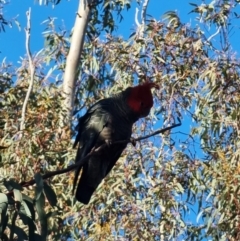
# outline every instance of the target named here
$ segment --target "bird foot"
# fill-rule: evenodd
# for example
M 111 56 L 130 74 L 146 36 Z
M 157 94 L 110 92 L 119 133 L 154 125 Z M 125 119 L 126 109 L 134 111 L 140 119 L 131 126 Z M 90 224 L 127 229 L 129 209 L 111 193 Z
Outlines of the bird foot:
M 131 137 L 130 140 L 131 144 L 135 147 L 136 146 L 136 142 L 135 138 Z

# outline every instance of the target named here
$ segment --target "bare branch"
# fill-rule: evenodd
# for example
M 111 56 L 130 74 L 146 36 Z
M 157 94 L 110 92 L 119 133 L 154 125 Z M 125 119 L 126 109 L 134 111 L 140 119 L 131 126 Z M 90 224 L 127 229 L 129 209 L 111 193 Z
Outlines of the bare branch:
M 136 8 L 135 17 L 135 22 L 138 28 L 140 28 L 141 25 L 138 20 L 138 14 L 139 10 L 137 6 Z
M 147 9 L 149 1 L 150 0 L 144 0 L 141 14 L 142 24 L 143 25 L 145 25 L 146 21 L 146 17 Z
M 89 157 L 94 155 L 98 155 L 100 151 L 109 146 L 106 144 L 104 144 L 99 147 L 95 149 L 94 149 L 78 162 L 64 169 L 54 171 L 47 173 L 43 175 L 42 176 L 43 179 L 47 179 L 52 177 L 56 175 L 63 174 L 71 171 L 75 169 L 80 165 L 82 165 L 86 162 Z M 128 140 L 117 141 L 112 143 L 111 145 L 127 143 L 132 143 L 134 146 L 136 141 L 140 141 L 156 135 L 159 134 L 163 133 L 176 127 L 181 126 L 181 122 L 179 118 L 178 119 L 179 123 L 156 131 L 148 135 L 144 136 L 134 139 L 132 138 Z M 21 186 L 26 187 L 27 187 L 36 183 L 35 179 L 32 179 L 31 181 L 25 182 L 20 183 Z
M 208 42 L 219 33 L 222 27 L 220 26 L 219 26 L 216 32 L 210 36 L 207 40 Z
M 25 125 L 25 119 L 27 104 L 32 90 L 34 81 L 35 67 L 33 61 L 32 55 L 30 49 L 30 39 L 31 21 L 31 8 L 28 8 L 30 9 L 26 12 L 27 20 L 27 27 L 25 28 L 26 38 L 26 49 L 29 63 L 30 77 L 29 85 L 25 99 L 23 104 L 22 111 L 20 127 L 21 132 L 24 129 Z
M 159 134 L 161 134 L 176 127 L 181 126 L 181 122 L 179 118 L 178 119 L 179 123 L 177 124 L 175 124 L 171 126 L 158 130 L 148 135 L 135 139 L 135 141 L 140 141 L 156 135 Z
M 147 7 L 149 2 L 149 0 L 144 0 L 143 2 L 141 14 L 141 25 L 138 20 L 138 14 L 139 10 L 140 9 L 136 8 L 135 17 L 135 22 L 137 26 L 137 31 L 140 39 L 141 37 L 142 39 L 144 32 L 144 31 L 146 20 Z

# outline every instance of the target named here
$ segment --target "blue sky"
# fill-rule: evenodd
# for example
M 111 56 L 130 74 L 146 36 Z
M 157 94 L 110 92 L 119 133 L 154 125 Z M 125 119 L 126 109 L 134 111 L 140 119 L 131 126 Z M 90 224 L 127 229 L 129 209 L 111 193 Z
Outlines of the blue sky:
M 77 9 L 78 1 L 74 0 L 69 1 L 65 0 L 62 0 L 61 3 L 53 8 L 51 5 L 47 6 L 39 6 L 38 4 L 34 4 L 34 0 L 12 0 L 4 9 L 4 16 L 8 19 L 12 19 L 16 17 L 21 26 L 21 32 L 13 22 L 13 27 L 11 28 L 6 27 L 6 32 L 0 32 L 0 61 L 6 56 L 8 61 L 16 63 L 20 56 L 25 56 L 25 35 L 24 28 L 26 25 L 26 11 L 31 7 L 32 12 L 31 46 L 32 52 L 38 52 L 44 45 L 42 34 L 44 30 L 44 25 L 40 24 L 49 17 L 57 17 L 56 25 L 63 26 L 70 30 L 73 26 Z M 150 0 L 148 10 L 148 14 L 149 14 L 157 19 L 160 19 L 164 12 L 172 10 L 177 10 L 184 22 L 189 22 L 191 15 L 188 15 L 192 7 L 185 1 L 167 0 L 162 4 L 160 0 Z M 134 4 L 129 10 L 124 13 L 124 19 L 118 27 L 117 34 L 127 38 L 136 26 L 134 22 L 135 9 L 136 5 Z M 183 5 L 182 2 L 186 2 Z
M 71 30 L 74 23 L 78 5 L 78 1 L 74 0 L 69 1 L 65 0 L 61 0 L 63 1 L 53 9 L 51 5 L 47 6 L 39 6 L 38 4 L 34 4 L 34 0 L 13 0 L 3 9 L 4 15 L 8 20 L 9 19 L 16 17 L 22 27 L 20 31 L 14 23 L 12 28 L 5 27 L 6 32 L 0 32 L 0 62 L 7 56 L 7 61 L 12 63 L 18 66 L 17 62 L 21 56 L 24 56 L 26 52 L 25 47 L 25 35 L 24 28 L 26 25 L 26 12 L 30 6 L 32 10 L 31 17 L 32 22 L 31 37 L 31 49 L 32 53 L 37 52 L 44 47 L 44 40 L 41 33 L 44 31 L 44 25 L 40 24 L 49 17 L 56 17 L 56 26 L 65 26 L 66 29 Z M 186 0 L 170 0 L 166 1 L 156 0 L 150 0 L 147 13 L 158 20 L 160 20 L 164 13 L 168 11 L 177 11 L 183 23 L 189 23 L 193 28 L 197 23 L 194 19 L 195 15 L 188 13 L 192 10 L 192 6 Z M 117 23 L 119 27 L 115 34 L 122 36 L 126 39 L 136 27 L 134 20 L 136 4 L 133 4 L 130 10 L 124 12 L 123 15 L 124 19 L 121 23 Z M 239 44 L 240 34 L 236 25 L 236 27 L 231 36 L 230 40 L 235 50 L 239 53 L 240 49 Z M 186 133 L 189 132 L 191 120 L 188 120 L 181 128 L 174 130 L 176 131 L 180 130 Z M 190 2 L 201 2 L 198 0 L 193 0 Z M 195 220 L 190 220 L 193 222 L 197 221 L 194 217 Z M 190 218 L 193 216 L 189 216 L 188 219 Z
M 25 56 L 25 35 L 24 28 L 26 25 L 26 12 L 31 6 L 32 12 L 31 47 L 32 53 L 37 52 L 44 47 L 44 43 L 42 33 L 44 30 L 44 24 L 41 23 L 49 17 L 56 17 L 56 26 L 64 26 L 66 29 L 71 30 L 73 26 L 78 5 L 78 1 L 74 0 L 62 0 L 61 3 L 53 8 L 51 4 L 47 6 L 39 6 L 38 4 L 34 4 L 34 0 L 13 0 L 3 8 L 4 16 L 8 19 L 17 19 L 21 26 L 20 32 L 13 20 L 13 27 L 11 28 L 6 27 L 6 32 L 0 32 L 0 61 L 6 57 L 8 61 L 16 63 L 20 56 Z M 170 0 L 166 1 L 156 0 L 149 0 L 149 3 L 147 13 L 158 20 L 160 20 L 165 12 L 170 11 L 177 11 L 183 23 L 189 23 L 193 27 L 197 26 L 198 22 L 194 19 L 196 15 L 188 13 L 194 8 L 186 0 Z M 137 4 L 132 4 L 131 8 L 123 13 L 124 19 L 120 24 L 116 34 L 127 38 L 133 32 L 136 27 L 134 20 L 135 11 Z M 240 33 L 237 23 L 232 22 L 232 26 L 234 27 L 230 39 L 233 49 L 239 53 L 240 49 L 239 45 Z M 208 37 L 212 31 L 216 31 L 213 29 L 209 34 L 208 29 L 204 29 L 204 31 Z M 193 0 L 190 2 L 200 3 L 200 0 Z

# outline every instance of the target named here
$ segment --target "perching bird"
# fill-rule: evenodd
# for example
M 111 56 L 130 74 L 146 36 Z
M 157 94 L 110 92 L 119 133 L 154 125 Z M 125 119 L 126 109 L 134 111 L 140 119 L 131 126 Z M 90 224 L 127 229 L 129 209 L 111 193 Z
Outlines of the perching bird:
M 150 110 L 153 105 L 153 97 L 150 89 L 159 87 L 154 83 L 145 82 L 144 84 L 133 87 L 129 87 L 123 91 L 109 98 L 103 99 L 99 101 L 89 108 L 85 115 L 79 119 L 78 128 L 78 132 L 73 148 L 79 143 L 75 162 L 78 162 L 93 150 L 107 143 L 106 147 L 102 149 L 98 153 L 85 158 L 76 170 L 73 186 L 73 193 L 74 191 L 81 168 L 82 172 L 75 195 L 77 200 L 85 204 L 88 204 L 93 193 L 101 182 L 107 175 L 113 167 L 128 143 L 114 144 L 114 142 L 122 140 L 129 140 L 131 137 L 133 124 L 140 118 L 145 117 L 149 114 Z

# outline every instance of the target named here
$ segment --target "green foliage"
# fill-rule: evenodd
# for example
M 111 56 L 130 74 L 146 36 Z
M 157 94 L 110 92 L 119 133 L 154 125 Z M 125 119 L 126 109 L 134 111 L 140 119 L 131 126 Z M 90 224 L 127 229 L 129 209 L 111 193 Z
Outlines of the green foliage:
M 36 70 L 33 89 L 28 102 L 25 125 L 25 129 L 20 132 L 21 112 L 30 77 L 27 59 L 22 59 L 21 66 L 16 69 L 5 61 L 1 63 L 0 72 L 0 233 L 2 240 L 65 240 L 69 237 L 80 240 L 240 240 L 240 231 L 239 227 L 240 197 L 239 187 L 240 171 L 239 160 L 240 98 L 239 61 L 230 50 L 227 27 L 231 22 L 236 6 L 225 0 L 202 5 L 193 4 L 193 11 L 206 26 L 221 27 L 215 36 L 205 36 L 200 28 L 192 28 L 181 23 L 180 18 L 173 12 L 169 12 L 164 15 L 165 22 L 150 18 L 145 26 L 144 36 L 140 38 L 136 32 L 126 41 L 121 38 L 109 35 L 105 41 L 97 38 L 104 28 L 112 32 L 115 26 L 112 15 L 114 10 L 120 13 L 124 7 L 130 8 L 129 1 L 103 1 L 103 13 L 96 7 L 93 11 L 83 52 L 81 56 L 81 64 L 78 69 L 79 77 L 76 87 L 75 112 L 79 114 L 99 99 L 110 95 L 136 83 L 145 81 L 145 75 L 160 85 L 160 91 L 154 90 L 155 105 L 148 118 L 140 121 L 134 128 L 134 136 L 141 136 L 152 131 L 156 126 L 172 124 L 178 117 L 188 126 L 177 133 L 169 133 L 142 141 L 133 148 L 130 144 L 110 174 L 99 187 L 87 206 L 74 202 L 72 195 L 73 173 L 54 175 L 48 179 L 43 179 L 43 174 L 65 168 L 73 162 L 76 152 L 72 147 L 72 137 L 75 131 L 60 126 L 59 115 L 62 111 L 61 82 L 69 46 L 70 34 L 65 30 L 56 31 L 54 19 L 46 19 L 45 48 L 34 56 Z M 222 49 L 218 49 L 213 40 L 220 37 L 224 39 Z M 189 220 L 195 213 L 195 220 Z M 100 13 L 104 15 L 100 20 Z

